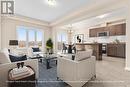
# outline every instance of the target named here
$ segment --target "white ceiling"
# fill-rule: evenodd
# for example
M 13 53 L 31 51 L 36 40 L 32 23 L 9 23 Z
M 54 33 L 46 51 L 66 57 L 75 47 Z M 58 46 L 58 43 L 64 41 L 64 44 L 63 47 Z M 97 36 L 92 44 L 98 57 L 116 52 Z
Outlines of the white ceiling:
M 54 7 L 50 7 L 46 2 L 46 0 L 15 0 L 15 12 L 16 14 L 25 16 L 38 19 L 43 20 L 49 22 L 55 21 L 55 20 L 60 18 L 69 13 L 73 11 L 75 11 L 80 8 L 88 4 L 89 4 L 95 0 L 55 0 L 57 1 L 57 5 Z
M 87 20 L 87 19 L 73 24 L 76 28 L 80 28 L 83 27 L 81 28 L 93 27 L 97 25 L 104 24 L 108 22 L 117 21 L 117 20 L 126 19 L 127 14 L 127 10 L 124 8 L 120 9 L 119 9 L 110 13 L 102 14 L 98 16 L 91 18 Z M 102 18 L 98 17 L 103 15 L 107 15 L 106 16 Z
M 54 7 L 50 7 L 46 2 L 46 0 L 15 0 L 15 12 L 16 14 L 29 17 L 42 20 L 49 22 L 53 22 L 61 18 L 62 18 L 68 14 L 71 14 L 69 13 L 77 11 L 81 8 L 85 7 L 89 5 L 93 5 L 99 2 L 100 1 L 100 3 L 104 3 L 102 2 L 108 3 L 109 1 L 113 1 L 115 0 L 55 0 L 57 1 L 57 5 Z
M 122 9 L 118 9 L 112 12 L 104 14 L 98 15 L 95 17 L 94 17 L 87 19 L 77 22 L 71 24 L 73 29 L 88 29 L 88 28 L 96 26 L 102 24 L 107 24 L 105 23 L 119 20 L 126 19 L 127 13 L 127 9 L 125 8 L 120 8 Z M 60 27 L 64 29 L 70 29 L 67 27 L 70 27 L 70 24 Z M 106 15 L 102 18 L 99 17 L 101 16 L 103 16 L 101 15 Z

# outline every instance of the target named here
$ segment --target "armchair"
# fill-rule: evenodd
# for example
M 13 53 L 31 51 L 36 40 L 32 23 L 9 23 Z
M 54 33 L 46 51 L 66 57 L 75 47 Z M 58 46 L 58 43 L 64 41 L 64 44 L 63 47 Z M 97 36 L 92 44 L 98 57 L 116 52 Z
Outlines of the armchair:
M 71 58 L 67 58 L 67 56 L 62 56 L 64 57 L 59 57 L 58 59 L 57 70 L 57 74 L 58 78 L 69 84 L 70 86 L 75 87 L 80 87 L 82 86 L 92 78 L 96 76 L 96 68 L 95 70 L 96 58 L 94 56 L 88 57 L 86 55 L 86 59 L 80 60 L 81 61 L 73 60 L 69 59 Z
M 28 48 L 27 52 L 27 56 L 31 58 L 36 57 L 38 57 L 36 56 L 43 53 L 43 51 L 41 48 L 37 48 L 40 50 L 34 51 L 33 48 L 29 47 L 31 48 Z
M 0 87 L 7 87 L 7 82 L 5 81 L 8 81 L 8 74 L 9 70 L 14 68 L 18 66 L 17 65 L 18 62 L 11 62 L 9 58 L 9 54 L 7 49 L 2 50 L 4 51 L 0 51 Z M 19 62 L 24 62 L 24 65 L 32 67 L 32 68 L 35 72 L 36 78 L 37 80 L 39 75 L 38 64 L 38 60 L 36 59 L 33 60 L 29 59 L 28 60 L 20 61 Z

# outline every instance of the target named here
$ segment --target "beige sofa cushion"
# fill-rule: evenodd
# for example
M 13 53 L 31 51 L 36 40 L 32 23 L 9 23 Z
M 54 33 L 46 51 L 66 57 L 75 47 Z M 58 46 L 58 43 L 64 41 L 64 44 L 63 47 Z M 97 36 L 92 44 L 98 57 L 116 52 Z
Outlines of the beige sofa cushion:
M 8 58 L 7 56 L 4 52 L 0 52 L 0 64 L 8 63 L 12 63 L 11 62 L 8 55 Z
M 83 51 L 79 51 L 79 52 L 75 54 L 75 61 L 80 61 L 91 57 L 93 52 L 92 53 L 92 49 L 88 49 L 90 50 Z

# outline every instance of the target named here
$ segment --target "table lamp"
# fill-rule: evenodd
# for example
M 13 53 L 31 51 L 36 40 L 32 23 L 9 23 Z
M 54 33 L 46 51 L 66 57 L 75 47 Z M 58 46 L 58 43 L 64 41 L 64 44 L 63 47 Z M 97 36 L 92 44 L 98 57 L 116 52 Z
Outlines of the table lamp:
M 10 46 L 17 46 L 18 44 L 18 40 L 10 40 L 9 43 Z
M 18 44 L 18 40 L 9 40 L 9 44 L 10 48 L 9 50 L 11 51 L 17 48 Z

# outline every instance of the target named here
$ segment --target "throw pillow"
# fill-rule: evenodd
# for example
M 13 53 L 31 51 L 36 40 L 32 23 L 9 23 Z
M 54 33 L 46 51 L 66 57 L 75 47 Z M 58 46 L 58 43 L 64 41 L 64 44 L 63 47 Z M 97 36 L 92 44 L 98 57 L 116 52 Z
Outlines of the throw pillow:
M 33 52 L 40 52 L 40 51 L 39 47 L 35 48 L 31 48 L 33 49 Z
M 27 56 L 26 55 L 22 56 L 17 56 L 9 55 L 11 62 L 14 62 L 27 60 Z

